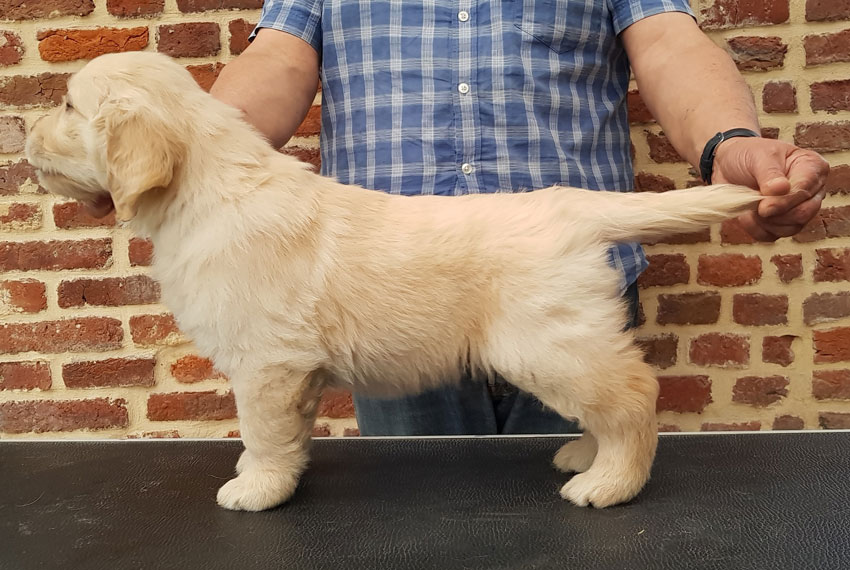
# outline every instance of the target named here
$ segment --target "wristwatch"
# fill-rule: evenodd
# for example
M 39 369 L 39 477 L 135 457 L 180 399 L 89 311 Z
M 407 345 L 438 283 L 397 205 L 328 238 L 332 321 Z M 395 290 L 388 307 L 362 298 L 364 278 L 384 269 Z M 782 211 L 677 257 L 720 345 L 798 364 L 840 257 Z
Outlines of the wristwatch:
M 700 173 L 703 180 L 706 184 L 711 184 L 711 179 L 716 151 L 719 144 L 727 139 L 737 137 L 760 137 L 760 134 L 752 130 L 744 128 L 737 128 L 721 132 L 719 132 L 708 141 L 705 146 L 699 162 Z

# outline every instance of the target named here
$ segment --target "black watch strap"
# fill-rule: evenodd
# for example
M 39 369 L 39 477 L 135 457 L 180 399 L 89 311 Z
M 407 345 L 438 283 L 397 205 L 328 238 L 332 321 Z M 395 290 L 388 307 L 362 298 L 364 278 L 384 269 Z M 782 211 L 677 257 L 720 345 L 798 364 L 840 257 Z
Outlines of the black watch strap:
M 760 137 L 760 134 L 752 130 L 744 128 L 736 128 L 722 132 L 719 132 L 708 141 L 705 146 L 699 162 L 700 173 L 703 180 L 706 184 L 711 184 L 711 180 L 713 169 L 716 150 L 720 143 L 730 138 L 739 137 Z

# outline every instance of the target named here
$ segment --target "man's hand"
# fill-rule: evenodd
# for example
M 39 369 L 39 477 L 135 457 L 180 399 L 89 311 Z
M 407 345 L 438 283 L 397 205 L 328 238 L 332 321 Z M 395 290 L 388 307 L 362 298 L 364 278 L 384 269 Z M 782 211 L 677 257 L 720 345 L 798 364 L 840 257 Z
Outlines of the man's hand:
M 818 154 L 781 141 L 759 138 L 740 138 L 724 140 L 717 148 L 712 179 L 712 183 L 731 183 L 744 185 L 758 190 L 767 197 L 759 205 L 758 210 L 743 215 L 738 219 L 746 231 L 759 241 L 772 241 L 798 233 L 819 211 L 825 194 L 824 184 L 829 171 L 829 164 Z

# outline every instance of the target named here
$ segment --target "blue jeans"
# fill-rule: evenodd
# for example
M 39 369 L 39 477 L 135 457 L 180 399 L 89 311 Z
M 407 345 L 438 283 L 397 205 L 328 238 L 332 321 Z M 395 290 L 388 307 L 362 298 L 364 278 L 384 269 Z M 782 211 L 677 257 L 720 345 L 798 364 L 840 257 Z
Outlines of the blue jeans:
M 466 378 L 459 385 L 450 385 L 412 396 L 395 399 L 373 398 L 355 395 L 354 404 L 360 433 L 365 436 L 462 435 L 534 434 L 557 434 L 580 433 L 579 425 L 563 418 L 545 407 L 533 396 L 517 389 L 499 377 L 492 387 L 485 381 Z M 629 306 L 629 319 L 626 329 L 638 325 L 638 287 L 633 283 L 623 295 Z

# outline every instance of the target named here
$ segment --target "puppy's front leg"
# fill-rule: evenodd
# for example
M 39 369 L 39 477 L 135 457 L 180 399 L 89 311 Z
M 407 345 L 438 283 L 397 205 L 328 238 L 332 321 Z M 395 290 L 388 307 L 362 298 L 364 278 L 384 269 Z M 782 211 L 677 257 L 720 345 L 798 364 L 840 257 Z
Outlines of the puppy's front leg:
M 298 374 L 276 367 L 256 374 L 234 378 L 233 383 L 240 423 L 241 435 L 246 448 L 237 465 L 238 476 L 221 487 L 217 497 L 219 505 L 232 510 L 258 511 L 276 506 L 290 498 L 308 461 L 308 448 L 322 387 L 316 374 Z

